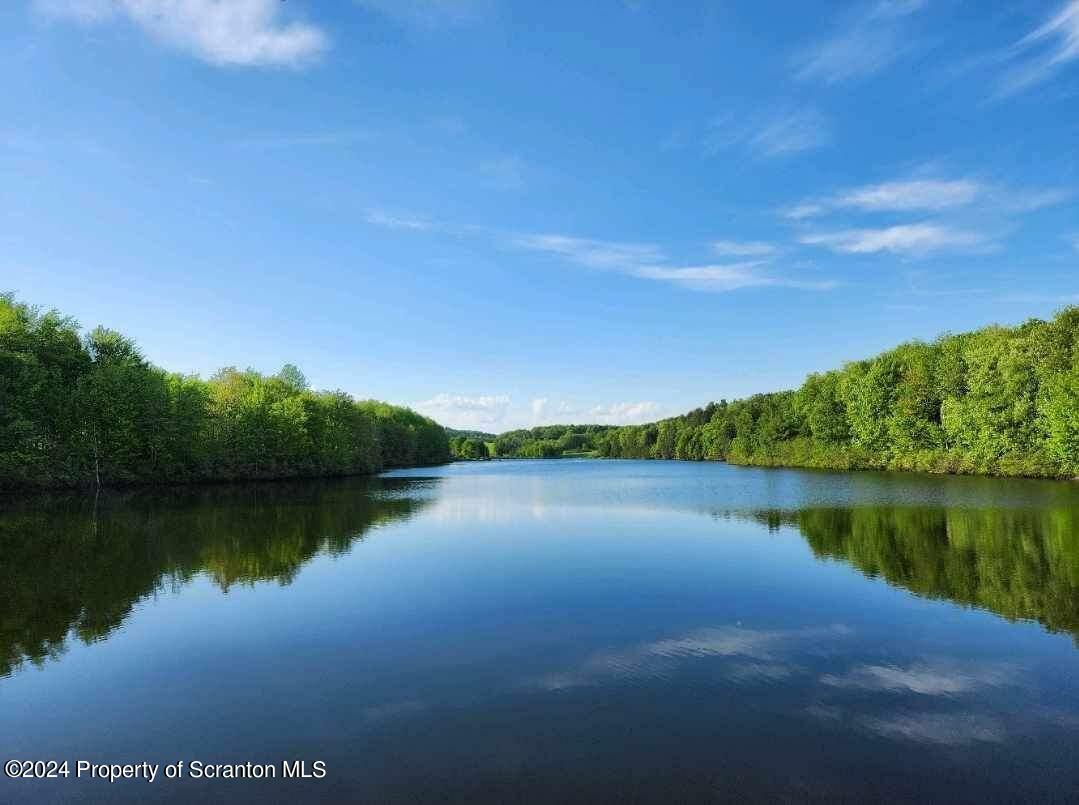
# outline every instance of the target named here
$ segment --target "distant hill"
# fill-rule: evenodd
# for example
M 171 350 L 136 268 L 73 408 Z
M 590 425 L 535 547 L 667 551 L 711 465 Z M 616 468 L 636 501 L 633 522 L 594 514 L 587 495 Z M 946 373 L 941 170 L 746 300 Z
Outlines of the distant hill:
M 479 440 L 484 442 L 493 441 L 497 438 L 497 434 L 490 433 L 472 430 L 459 430 L 447 427 L 445 430 L 449 439 L 459 438 Z

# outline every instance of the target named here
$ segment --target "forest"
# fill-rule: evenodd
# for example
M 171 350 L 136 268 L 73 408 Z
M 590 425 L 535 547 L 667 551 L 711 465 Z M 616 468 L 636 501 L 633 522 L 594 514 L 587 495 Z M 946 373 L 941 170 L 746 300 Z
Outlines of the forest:
M 595 451 L 603 457 L 705 460 L 722 460 L 740 464 L 841 469 L 885 469 L 967 474 L 1070 478 L 1079 476 L 1079 307 L 1070 306 L 1048 321 L 1033 319 L 1015 327 L 993 326 L 961 334 L 945 334 L 930 343 L 911 341 L 871 358 L 852 362 L 836 370 L 810 375 L 798 390 L 759 394 L 731 402 L 721 400 L 677 417 L 650 424 L 606 430 L 595 437 Z
M 0 294 L 0 487 L 55 487 L 368 474 L 389 468 L 492 458 L 551 458 L 586 455 L 616 458 L 721 460 L 739 464 L 1069 478 L 1079 476 L 1079 307 L 1067 307 L 1049 321 L 1033 319 L 1015 327 L 991 326 L 973 332 L 943 335 L 930 343 L 914 341 L 832 371 L 810 375 L 799 389 L 715 402 L 673 418 L 639 426 L 549 425 L 495 434 L 449 430 L 411 410 L 375 401 L 358 401 L 341 391 L 312 391 L 300 369 L 287 364 L 273 376 L 228 366 L 207 379 L 168 372 L 149 363 L 132 340 L 102 326 L 84 334 L 75 321 L 54 311 L 45 312 Z
M 611 426 L 601 425 L 548 425 L 531 428 L 511 431 L 499 435 L 494 441 L 494 456 L 501 458 L 554 458 L 594 454 L 599 436 L 611 430 Z
M 450 459 L 447 435 L 441 425 L 408 409 L 376 401 L 357 401 L 342 391 L 312 391 L 301 371 L 290 364 L 273 376 L 227 366 L 208 379 L 172 373 L 150 364 L 132 340 L 102 326 L 84 334 L 75 321 L 54 311 L 45 312 L 0 294 L 0 487 L 49 487 L 330 476 L 373 473 L 388 468 L 439 463 Z
M 497 438 L 494 434 L 471 430 L 458 430 L 450 428 L 445 428 L 449 441 L 449 448 L 451 456 L 454 460 L 485 460 L 491 458 L 493 442 Z

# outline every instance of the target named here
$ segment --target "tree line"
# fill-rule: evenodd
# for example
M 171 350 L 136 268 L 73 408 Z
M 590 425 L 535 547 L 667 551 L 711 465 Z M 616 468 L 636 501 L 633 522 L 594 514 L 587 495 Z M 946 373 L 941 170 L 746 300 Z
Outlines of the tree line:
M 761 394 L 731 402 L 722 400 L 677 417 L 649 424 L 605 430 L 595 436 L 595 450 L 603 457 L 717 460 L 743 464 L 850 469 L 858 468 L 1037 477 L 1074 477 L 1079 475 L 1079 307 L 1070 306 L 1048 321 L 1033 319 L 1014 327 L 995 326 L 960 334 L 946 334 L 930 343 L 911 341 L 869 359 L 852 362 L 836 370 L 810 375 L 798 390 Z
M 585 455 L 594 453 L 600 436 L 610 430 L 612 426 L 600 425 L 549 425 L 506 432 L 494 439 L 494 456 L 502 458 L 558 458 L 568 455 Z
M 451 456 L 454 460 L 485 460 L 492 457 L 491 446 L 497 437 L 493 434 L 479 431 L 465 430 L 457 430 L 447 427 L 446 432 L 449 439 L 449 448 Z
M 227 366 L 208 379 L 168 372 L 149 363 L 132 340 L 102 326 L 84 334 L 74 320 L 55 311 L 44 312 L 0 294 L 0 487 L 60 487 L 86 485 L 307 477 L 374 473 L 385 468 L 441 463 L 450 459 L 448 439 L 441 425 L 408 409 L 372 400 L 357 401 L 342 391 L 312 391 L 299 369 L 288 364 L 274 376 Z

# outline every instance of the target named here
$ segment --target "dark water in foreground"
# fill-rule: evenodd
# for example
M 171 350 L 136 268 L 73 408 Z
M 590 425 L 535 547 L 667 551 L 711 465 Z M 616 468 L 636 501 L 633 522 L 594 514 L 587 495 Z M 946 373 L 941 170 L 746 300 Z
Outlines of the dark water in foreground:
M 381 479 L 192 489 L 71 499 L 0 500 L 0 759 L 70 761 L 72 779 L 0 781 L 0 801 L 248 801 L 493 802 L 783 800 L 1075 801 L 1079 788 L 1079 486 L 1044 482 L 765 470 L 670 462 L 488 462 L 403 472 Z M 272 763 L 276 780 L 74 780 L 77 760 L 99 763 Z M 284 760 L 324 761 L 325 779 L 280 780 Z

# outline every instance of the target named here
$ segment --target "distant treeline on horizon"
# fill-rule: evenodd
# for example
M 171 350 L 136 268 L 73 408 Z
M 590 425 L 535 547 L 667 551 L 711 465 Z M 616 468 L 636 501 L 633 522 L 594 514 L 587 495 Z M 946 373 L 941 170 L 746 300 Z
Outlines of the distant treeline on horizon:
M 799 389 L 754 395 L 743 400 L 714 402 L 683 415 L 649 424 L 622 427 L 557 425 L 514 431 L 486 439 L 494 444 L 493 457 L 540 458 L 588 452 L 601 457 L 647 459 L 720 460 L 743 464 L 841 469 L 889 469 L 952 473 L 1066 478 L 1079 476 L 1079 307 L 1070 306 L 1048 321 L 1033 319 L 1014 327 L 990 326 L 973 332 L 943 335 L 931 343 L 912 341 L 868 359 L 851 362 L 836 370 L 810 375 Z
M 311 391 L 301 371 L 288 364 L 274 376 L 227 366 L 208 380 L 166 371 L 148 363 L 132 340 L 101 326 L 84 335 L 75 321 L 54 311 L 44 312 L 16 301 L 12 294 L 0 294 L 0 487 L 62 487 L 86 485 L 257 479 L 367 474 L 387 468 L 441 463 L 450 459 L 447 435 L 441 425 L 408 409 L 376 401 L 357 401 L 342 391 Z
M 888 469 L 954 473 L 1065 478 L 1079 476 L 1079 307 L 1067 307 L 1049 321 L 1032 320 L 1015 327 L 990 326 L 973 332 L 943 336 L 930 343 L 915 341 L 833 371 L 810 375 L 799 389 L 711 403 L 680 416 L 644 425 L 547 425 L 499 434 L 450 430 L 408 409 L 374 401 L 357 401 L 343 392 L 312 392 L 300 370 L 288 364 L 274 376 L 227 366 L 208 380 L 169 372 L 149 364 L 131 340 L 101 326 L 84 335 L 72 319 L 17 302 L 11 294 L 0 294 L 0 487 L 178 482 L 367 474 L 394 467 L 435 464 L 453 459 L 538 458 L 591 455 L 610 458 L 719 460 L 742 464 L 848 469 Z

